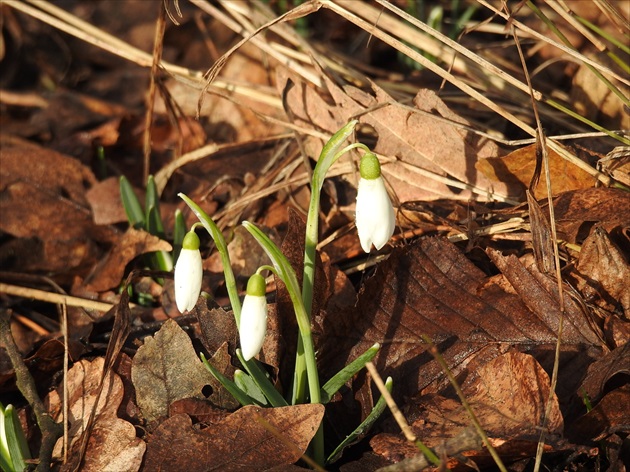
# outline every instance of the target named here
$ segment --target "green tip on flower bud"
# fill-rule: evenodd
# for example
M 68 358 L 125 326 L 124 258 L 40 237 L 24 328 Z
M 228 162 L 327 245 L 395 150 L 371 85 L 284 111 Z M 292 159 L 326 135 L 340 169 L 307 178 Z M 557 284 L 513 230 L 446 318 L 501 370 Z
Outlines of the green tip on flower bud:
M 183 240 L 182 245 L 183 249 L 198 250 L 200 246 L 200 240 L 194 230 L 190 230 L 185 236 Z
M 377 157 L 374 153 L 368 152 L 362 158 L 360 164 L 360 176 L 365 179 L 370 180 L 378 179 L 381 175 L 380 163 Z
M 256 273 L 249 278 L 246 291 L 247 295 L 256 296 L 265 296 L 266 292 L 266 283 L 264 277 L 261 275 Z

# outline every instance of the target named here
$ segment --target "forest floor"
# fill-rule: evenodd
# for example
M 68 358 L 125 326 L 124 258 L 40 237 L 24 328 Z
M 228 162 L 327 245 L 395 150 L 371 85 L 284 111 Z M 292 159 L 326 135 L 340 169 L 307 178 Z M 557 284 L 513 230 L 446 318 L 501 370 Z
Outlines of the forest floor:
M 630 461 L 630 72 L 630 3 L 601 1 L 487 2 L 352 1 L 61 0 L 53 2 L 5 0 L 0 5 L 0 403 L 14 406 L 31 455 L 24 463 L 39 470 L 178 471 L 417 470 L 437 466 L 421 454 L 418 442 L 433 450 L 440 467 L 458 470 L 623 470 Z M 280 247 L 302 284 L 306 228 L 315 164 L 326 155 L 325 142 L 352 120 L 357 120 L 345 144 L 362 143 L 377 155 L 397 219 L 394 234 L 382 249 L 363 252 L 354 222 L 361 148 L 340 155 L 321 184 L 318 237 L 310 325 L 322 397 L 310 403 L 292 390 L 297 355 L 306 339 L 298 327 L 289 279 L 268 274 L 268 328 L 255 366 L 279 396 L 275 401 L 261 393 L 260 380 L 240 356 L 234 294 L 244 297 L 248 278 L 271 260 L 243 221 L 251 222 Z M 178 194 L 184 193 L 211 217 L 227 244 L 234 283 L 226 280 L 217 237 L 198 227 L 203 265 L 202 295 L 193 309 L 180 313 L 175 302 L 172 262 L 181 249 L 181 232 L 200 220 Z M 387 408 L 375 380 L 386 377 L 399 411 Z M 225 386 L 238 385 L 248 401 L 237 401 Z M 361 365 L 345 377 L 337 373 L 358 357 Z M 344 379 L 333 390 L 329 379 Z

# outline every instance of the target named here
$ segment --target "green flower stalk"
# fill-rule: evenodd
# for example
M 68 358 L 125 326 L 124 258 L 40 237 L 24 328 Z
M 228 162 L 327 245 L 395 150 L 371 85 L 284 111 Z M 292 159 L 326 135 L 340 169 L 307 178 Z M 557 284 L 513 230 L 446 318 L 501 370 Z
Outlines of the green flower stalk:
M 175 297 L 178 310 L 182 313 L 193 309 L 200 295 L 203 271 L 202 266 L 202 259 L 199 249 L 200 245 L 200 241 L 193 228 L 185 235 L 182 245 L 182 249 L 180 253 L 176 264 L 174 276 L 175 284 Z

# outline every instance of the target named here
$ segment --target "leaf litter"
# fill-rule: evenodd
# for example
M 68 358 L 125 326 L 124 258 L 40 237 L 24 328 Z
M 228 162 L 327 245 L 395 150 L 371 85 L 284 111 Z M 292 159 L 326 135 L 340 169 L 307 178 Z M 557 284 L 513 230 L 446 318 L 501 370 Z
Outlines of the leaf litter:
M 478 48 L 475 62 L 458 56 L 452 63 L 457 78 L 441 86 L 427 70 L 391 69 L 375 58 L 400 54 L 359 27 L 351 33 L 346 20 L 371 16 L 382 2 L 361 6 L 339 0 L 303 8 L 313 28 L 328 26 L 308 41 L 295 34 L 296 23 L 279 22 L 235 52 L 210 87 L 198 121 L 191 120 L 204 83 L 201 72 L 253 28 L 278 16 L 255 2 L 228 2 L 210 11 L 194 2 L 185 6 L 178 25 L 168 23 L 163 45 L 164 71 L 153 123 L 147 128 L 144 119 L 146 72 L 132 63 L 149 66 L 156 8 L 132 1 L 125 16 L 107 1 L 85 9 L 85 1 L 74 4 L 75 19 L 88 16 L 100 27 L 100 44 L 113 44 L 131 63 L 39 23 L 14 1 L 6 1 L 8 53 L 3 59 L 2 138 L 0 142 L 0 260 L 2 264 L 2 315 L 11 314 L 12 330 L 33 375 L 51 390 L 46 408 L 56 421 L 63 421 L 63 391 L 69 394 L 69 457 L 64 465 L 59 441 L 53 468 L 70 470 L 302 470 L 301 458 L 323 417 L 329 444 L 341 442 L 370 412 L 379 396 L 366 373 L 358 374 L 327 404 L 268 409 L 239 406 L 198 360 L 202 350 L 216 369 L 230 377 L 238 366 L 236 328 L 219 275 L 221 262 L 204 241 L 204 289 L 214 300 L 201 299 L 191 314 L 182 317 L 174 308 L 170 279 L 163 286 L 144 276 L 132 286 L 148 296 L 144 309 L 130 308 L 118 289 L 131 270 L 143 267 L 143 254 L 169 249 L 174 208 L 185 209 L 175 195 L 182 190 L 194 197 L 230 236 L 241 285 L 264 258 L 236 226 L 243 218 L 267 225 L 297 270 L 301 266 L 308 177 L 323 142 L 350 119 L 360 118 L 357 136 L 382 157 L 385 180 L 398 208 L 399 231 L 383 253 L 363 260 L 353 228 L 357 156 L 341 159 L 324 187 L 320 254 L 317 263 L 313 327 L 322 381 L 377 342 L 383 346 L 374 361 L 380 374 L 394 378 L 394 396 L 416 435 L 432 447 L 460 441 L 470 430 L 470 419 L 421 335 L 433 340 L 501 458 L 519 468 L 532 465 L 544 420 L 545 428 L 544 464 L 555 468 L 620 465 L 627 426 L 628 383 L 630 206 L 623 146 L 610 137 L 578 138 L 548 153 L 555 220 L 550 222 L 546 186 L 542 179 L 528 205 L 524 194 L 536 169 L 538 149 L 514 129 L 528 130 L 509 116 L 517 103 L 519 116 L 533 126 L 528 95 L 517 95 L 514 79 L 526 90 L 520 69 L 510 48 Z M 588 57 L 583 33 L 573 35 L 576 62 L 557 60 L 567 53 L 545 37 L 531 53 L 540 66 L 533 78 L 536 91 L 555 94 L 554 83 L 570 84 L 560 94 L 571 108 L 608 129 L 629 128 L 622 97 L 628 86 L 614 61 L 598 59 L 597 67 L 610 76 L 618 95 L 578 62 Z M 296 324 L 283 285 L 270 294 L 269 325 L 261 357 L 276 388 L 284 394 L 290 387 Z M 386 414 L 373 430 L 329 469 L 372 470 L 419 455 Z M 127 227 L 117 191 L 118 176 L 124 174 L 140 189 L 148 172 L 157 174 L 167 240 Z M 62 377 L 64 338 L 54 309 L 10 293 L 14 286 L 41 287 L 119 305 L 112 312 L 70 311 L 70 370 Z M 15 402 L 27 416 L 30 409 L 15 386 L 15 373 L 1 348 L 2 402 Z M 539 110 L 554 134 L 584 132 L 586 128 L 551 109 L 547 100 Z M 488 451 L 473 442 L 447 463 L 492 467 Z M 414 44 L 409 25 L 387 5 L 377 32 L 397 30 L 401 40 Z M 45 91 L 30 81 L 20 88 L 12 76 L 26 67 L 38 70 L 43 84 L 49 79 L 63 86 Z M 546 26 L 524 10 L 513 12 L 517 30 L 533 37 Z M 496 101 L 491 113 L 458 89 L 465 74 L 469 83 Z M 608 39 L 616 20 L 573 2 L 574 12 L 602 26 Z M 509 87 L 487 87 L 501 78 L 484 68 L 484 59 L 498 62 L 512 75 Z M 553 274 L 552 249 L 558 243 L 562 264 L 562 298 Z M 461 41 L 495 41 L 493 34 L 479 23 Z M 48 44 L 34 57 L 11 56 L 23 44 L 39 44 Z M 367 45 L 358 62 L 347 47 L 354 36 Z M 556 385 L 551 391 L 560 318 L 563 322 Z M 47 62 L 43 57 L 60 44 L 67 53 Z M 150 160 L 143 160 L 143 137 L 150 132 Z M 427 49 L 448 44 L 437 37 L 427 38 Z M 105 31 L 141 48 L 132 50 Z

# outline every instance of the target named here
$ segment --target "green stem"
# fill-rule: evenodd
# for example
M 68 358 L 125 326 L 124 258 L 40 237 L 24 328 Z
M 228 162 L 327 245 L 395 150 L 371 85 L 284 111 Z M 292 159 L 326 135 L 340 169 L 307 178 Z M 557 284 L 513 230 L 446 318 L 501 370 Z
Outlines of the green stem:
M 223 267 L 226 286 L 238 329 L 240 323 L 241 305 L 236 286 L 235 276 L 232 269 L 226 242 L 221 232 L 215 222 L 193 201 L 184 194 L 180 192 L 178 195 L 183 199 L 197 217 L 214 241 L 221 258 Z
M 298 335 L 294 373 L 292 397 L 291 404 L 295 405 L 296 404 L 304 403 L 306 398 L 307 375 L 306 374 L 306 363 L 304 355 L 304 349 L 302 337 Z
M 178 194 L 193 211 L 201 223 L 213 239 L 221 257 L 224 272 L 224 276 L 229 298 L 232 306 L 232 310 L 236 321 L 237 329 L 240 325 L 241 305 L 237 290 L 235 278 L 232 269 L 226 242 L 221 232 L 215 222 L 192 200 L 182 193 Z M 264 375 L 258 379 L 260 382 L 259 386 L 264 393 L 272 395 L 272 391 L 278 393 L 267 377 Z M 249 372 L 255 369 L 260 370 L 257 365 L 253 366 L 255 360 L 251 360 L 242 363 Z M 241 398 L 234 396 L 238 401 L 242 403 Z M 270 402 L 273 400 L 268 397 Z
M 243 221 L 243 225 L 258 242 L 270 258 L 277 274 L 286 286 L 293 305 L 303 346 L 303 354 L 308 383 L 310 403 L 321 403 L 320 387 L 309 317 L 304 306 L 298 281 L 295 272 L 286 257 L 274 243 L 259 228 L 247 221 Z M 321 465 L 324 460 L 323 432 L 321 425 L 312 442 L 314 459 Z
M 341 152 L 337 152 L 353 131 L 358 121 L 354 120 L 350 122 L 333 135 L 323 148 L 313 173 L 311 185 L 311 196 L 306 226 L 304 264 L 302 286 L 302 298 L 307 314 L 310 318 L 312 307 L 316 249 L 319 237 L 318 230 L 320 197 L 322 185 L 328 170 L 341 155 L 354 147 L 365 146 L 359 143 L 347 147 Z

